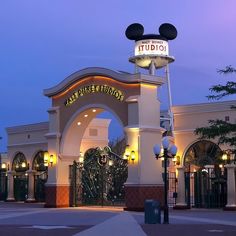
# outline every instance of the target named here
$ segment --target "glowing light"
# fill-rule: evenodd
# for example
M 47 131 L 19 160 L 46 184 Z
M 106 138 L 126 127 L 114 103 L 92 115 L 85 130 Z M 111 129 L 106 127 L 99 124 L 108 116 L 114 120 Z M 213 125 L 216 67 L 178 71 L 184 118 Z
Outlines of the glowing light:
M 2 163 L 1 167 L 2 169 L 6 169 L 6 163 Z
M 131 151 L 131 152 L 130 156 L 132 161 L 134 162 L 135 158 L 136 158 L 135 151 Z
M 84 117 L 88 117 L 88 114 L 85 114 Z
M 50 155 L 50 160 L 49 161 L 52 167 L 54 160 L 54 156 L 52 155 Z
M 108 163 L 109 166 L 112 166 L 113 165 L 113 161 L 111 160 L 109 160 Z
M 77 125 L 80 126 L 81 124 L 81 122 L 77 122 Z
M 49 156 L 49 154 L 46 150 L 44 153 L 44 161 L 45 163 L 48 162 Z
M 21 168 L 25 168 L 26 167 L 26 163 L 24 162 L 22 162 L 21 166 L 23 167 Z
M 93 109 L 92 112 L 96 112 L 96 109 Z
M 225 152 L 222 156 L 222 160 L 227 160 L 227 158 L 228 158 L 226 153 Z
M 81 165 L 84 161 L 84 157 L 83 152 L 80 152 L 79 161 L 80 164 L 81 162 Z

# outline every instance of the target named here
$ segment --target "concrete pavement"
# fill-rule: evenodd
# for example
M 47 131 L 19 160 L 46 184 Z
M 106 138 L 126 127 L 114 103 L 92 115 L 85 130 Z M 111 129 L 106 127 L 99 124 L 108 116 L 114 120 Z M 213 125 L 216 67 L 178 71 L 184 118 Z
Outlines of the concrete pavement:
M 170 225 L 165 225 L 161 224 L 149 225 L 144 225 L 144 213 L 136 212 L 124 212 L 122 208 L 88 207 L 53 209 L 43 208 L 43 204 L 8 203 L 1 202 L 0 205 L 0 236 L 31 235 L 37 236 L 44 235 L 50 236 L 53 235 L 61 236 L 65 235 L 84 236 L 100 235 L 104 236 L 108 235 L 115 236 L 142 236 L 146 235 L 155 236 L 161 235 L 162 236 L 175 234 L 183 236 L 185 235 L 192 236 L 199 235 L 203 236 L 214 235 L 236 235 L 236 212 L 227 212 L 220 210 L 203 210 L 195 209 L 183 211 L 178 211 L 170 210 Z

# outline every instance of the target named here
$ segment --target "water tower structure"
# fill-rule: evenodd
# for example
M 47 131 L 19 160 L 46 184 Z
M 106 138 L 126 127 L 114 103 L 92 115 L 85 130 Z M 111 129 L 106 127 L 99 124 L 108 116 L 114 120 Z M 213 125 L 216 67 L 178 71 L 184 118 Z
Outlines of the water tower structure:
M 126 37 L 130 40 L 134 40 L 135 42 L 134 56 L 131 56 L 129 59 L 130 62 L 135 64 L 135 72 L 137 73 L 139 68 L 148 70 L 150 75 L 155 75 L 157 69 L 165 68 L 165 74 L 168 90 L 169 111 L 168 112 L 169 117 L 164 119 L 168 119 L 170 122 L 170 130 L 173 135 L 173 114 L 171 109 L 172 105 L 172 99 L 170 85 L 169 64 L 174 62 L 175 58 L 169 55 L 169 41 L 175 39 L 177 36 L 177 32 L 176 28 L 172 24 L 166 23 L 162 24 L 159 28 L 159 34 L 144 34 L 144 28 L 141 24 L 137 23 L 133 23 L 127 27 L 126 32 L 125 31 Z

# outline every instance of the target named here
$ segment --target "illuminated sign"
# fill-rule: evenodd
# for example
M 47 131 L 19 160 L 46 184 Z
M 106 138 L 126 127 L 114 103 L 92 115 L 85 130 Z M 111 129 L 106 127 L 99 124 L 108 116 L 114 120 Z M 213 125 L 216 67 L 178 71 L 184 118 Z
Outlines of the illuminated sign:
M 169 55 L 168 42 L 163 40 L 155 39 L 149 39 L 145 40 L 142 40 L 136 41 L 135 48 L 135 56 L 148 55 L 160 55 L 167 56 Z
M 69 106 L 75 102 L 78 98 L 88 94 L 99 93 L 107 94 L 112 96 L 116 98 L 117 100 L 122 101 L 123 101 L 124 97 L 124 94 L 119 90 L 114 87 L 107 85 L 100 85 L 92 84 L 80 88 L 75 92 L 67 99 L 66 100 L 64 104 L 66 105 L 64 106 Z

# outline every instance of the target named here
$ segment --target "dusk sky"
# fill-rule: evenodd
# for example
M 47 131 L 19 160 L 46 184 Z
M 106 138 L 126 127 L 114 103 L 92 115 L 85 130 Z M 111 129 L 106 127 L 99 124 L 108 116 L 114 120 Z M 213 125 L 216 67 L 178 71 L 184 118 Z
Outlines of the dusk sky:
M 133 55 L 134 43 L 125 37 L 125 31 L 128 25 L 135 22 L 140 23 L 144 26 L 145 33 L 158 33 L 158 29 L 161 24 L 167 22 L 175 25 L 178 31 L 177 39 L 169 42 L 170 53 L 176 60 L 170 67 L 170 74 L 173 104 L 178 105 L 203 102 L 207 102 L 208 88 L 215 84 L 222 83 L 233 78 L 217 74 L 217 70 L 229 65 L 236 66 L 235 60 L 236 48 L 236 0 L 167 0 L 163 1 L 153 0 L 142 1 L 138 0 L 88 0 L 84 1 L 70 0 L 2 0 L 0 4 L 0 65 L 1 99 L 0 134 L 3 138 L 0 142 L 0 151 L 6 151 L 6 138 L 5 127 L 44 121 L 48 120 L 47 110 L 50 106 L 50 100 L 43 96 L 43 89 L 56 85 L 69 75 L 83 68 L 97 66 L 134 73 L 134 66 L 128 62 L 128 58 Z M 229 97 L 230 100 L 236 97 Z

